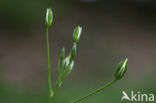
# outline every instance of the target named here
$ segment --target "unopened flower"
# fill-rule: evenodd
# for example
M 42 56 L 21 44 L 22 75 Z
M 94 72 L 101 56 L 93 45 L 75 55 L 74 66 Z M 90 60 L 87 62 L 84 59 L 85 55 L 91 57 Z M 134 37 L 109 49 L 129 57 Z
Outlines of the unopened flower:
M 73 34 L 73 39 L 76 44 L 79 40 L 81 35 L 82 29 L 82 27 L 78 26 L 77 26 L 74 31 Z
M 46 16 L 45 21 L 45 25 L 48 29 L 51 25 L 53 20 L 53 14 L 51 9 L 49 8 L 47 8 Z
M 122 78 L 127 70 L 128 58 L 125 59 L 119 63 L 115 74 L 115 78 L 118 80 Z

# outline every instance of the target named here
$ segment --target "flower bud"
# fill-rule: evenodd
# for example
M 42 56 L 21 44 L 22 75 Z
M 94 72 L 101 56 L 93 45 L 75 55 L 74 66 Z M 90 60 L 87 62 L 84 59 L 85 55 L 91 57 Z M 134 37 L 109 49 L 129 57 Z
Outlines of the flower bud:
M 66 75 L 67 76 L 70 74 L 74 66 L 74 61 L 73 60 L 71 61 L 70 62 L 67 68 Z
M 70 60 L 70 56 L 69 56 L 65 58 L 65 70 L 66 70 L 64 74 L 64 77 L 67 77 L 70 73 L 72 70 L 74 66 L 74 61 L 72 60 Z
M 65 53 L 65 48 L 63 47 L 61 51 L 60 58 L 63 59 L 64 59 Z
M 77 26 L 74 31 L 73 34 L 73 39 L 76 44 L 79 40 L 81 35 L 82 29 L 82 27 L 78 26 Z
M 74 43 L 71 53 L 71 59 L 73 59 L 75 57 L 76 53 L 76 43 Z
M 64 67 L 67 68 L 69 66 L 70 62 L 70 60 L 71 56 L 67 56 L 64 60 Z
M 46 28 L 49 28 L 51 26 L 53 19 L 53 14 L 51 8 L 47 8 L 46 16 L 45 20 L 45 24 Z
M 125 59 L 119 63 L 115 74 L 115 77 L 117 80 L 122 79 L 122 78 L 124 75 L 127 69 L 128 59 L 127 57 L 126 59 Z

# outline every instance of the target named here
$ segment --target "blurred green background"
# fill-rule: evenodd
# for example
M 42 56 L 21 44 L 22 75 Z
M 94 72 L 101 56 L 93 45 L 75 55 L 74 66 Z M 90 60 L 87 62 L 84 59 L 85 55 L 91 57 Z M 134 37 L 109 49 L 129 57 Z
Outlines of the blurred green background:
M 47 74 L 46 51 L 44 24 L 44 19 L 47 6 L 52 8 L 54 15 L 54 20 L 49 32 L 50 32 L 51 61 L 52 67 L 52 77 L 55 81 L 57 77 L 56 73 L 57 71 L 57 63 L 60 51 L 64 45 L 67 54 L 72 46 L 72 32 L 77 25 L 81 25 L 83 28 L 83 32 L 78 47 L 78 51 L 75 61 L 75 66 L 71 74 L 64 82 L 62 86 L 59 90 L 55 99 L 54 98 L 54 103 L 68 103 L 72 100 L 82 96 L 110 81 L 114 78 L 114 74 L 117 64 L 125 57 L 129 58 L 128 70 L 124 78 L 112 86 L 97 94 L 79 103 L 120 103 L 123 90 L 129 93 L 133 91 L 137 93 L 139 91 L 142 93 L 151 93 L 156 94 L 156 64 L 155 60 L 156 56 L 156 0 L 0 0 L 0 103 L 46 103 L 47 99 Z

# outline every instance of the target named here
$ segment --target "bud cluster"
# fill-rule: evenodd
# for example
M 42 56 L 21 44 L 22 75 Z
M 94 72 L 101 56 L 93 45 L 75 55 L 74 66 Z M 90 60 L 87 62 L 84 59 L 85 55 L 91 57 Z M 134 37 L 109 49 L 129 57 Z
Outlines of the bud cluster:
M 82 29 L 80 26 L 77 26 L 74 31 L 73 34 L 73 46 L 68 56 L 66 58 L 65 55 L 65 48 L 62 48 L 58 64 L 57 74 L 58 72 L 58 78 L 55 88 L 56 89 L 60 87 L 64 79 L 69 75 L 72 70 L 74 66 L 74 58 L 76 54 L 76 52 L 77 42 L 79 41 Z

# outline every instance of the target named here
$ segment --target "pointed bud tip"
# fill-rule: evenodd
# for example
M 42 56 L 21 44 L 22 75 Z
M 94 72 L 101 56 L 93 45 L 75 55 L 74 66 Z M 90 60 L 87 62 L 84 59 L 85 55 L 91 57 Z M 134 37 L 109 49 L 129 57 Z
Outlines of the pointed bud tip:
M 123 60 L 118 64 L 117 69 L 115 74 L 115 78 L 118 80 L 123 78 L 121 77 L 123 77 L 127 70 L 128 60 L 128 58 L 127 58 Z
M 74 31 L 73 34 L 73 39 L 76 44 L 79 40 L 81 35 L 82 29 L 82 27 L 81 26 L 77 26 Z
M 49 28 L 51 26 L 53 19 L 53 14 L 51 8 L 47 8 L 45 20 L 45 26 Z

